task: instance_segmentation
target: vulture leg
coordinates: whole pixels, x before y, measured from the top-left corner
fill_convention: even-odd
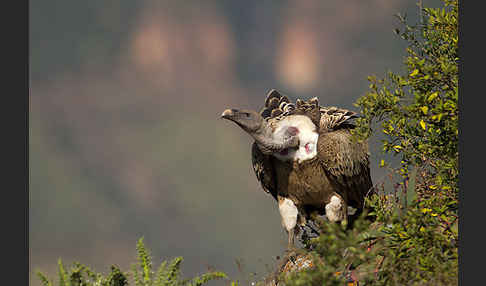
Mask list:
[[[281,216],[282,220],[282,224],[288,234],[288,250],[294,249],[294,243],[296,231],[297,222],[298,214],[298,210],[292,200],[279,196],[278,197],[279,209]]]
[[[330,222],[336,222],[341,221],[342,224],[346,225],[347,223],[347,206],[346,202],[342,198],[342,197],[337,194],[333,194],[331,198],[329,203],[325,205],[326,215],[326,216]]]
[[[294,260],[296,255],[295,248],[295,237],[299,230],[297,223],[300,218],[300,224],[305,224],[305,219],[299,215],[299,211],[293,201],[288,198],[283,197],[279,195],[277,196],[279,207],[279,211],[281,215],[282,225],[288,233],[288,245],[286,250],[287,254],[283,258],[273,276],[274,277],[274,281],[278,281],[278,277],[281,272],[289,260],[292,261]]]
[[[290,230],[288,230],[288,244],[287,249],[291,250],[292,249],[294,248],[294,244],[296,231],[295,232],[296,228],[294,226],[294,229]]]

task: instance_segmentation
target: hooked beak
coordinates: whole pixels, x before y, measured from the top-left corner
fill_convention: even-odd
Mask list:
[[[221,118],[228,119],[229,119],[234,116],[234,113],[238,110],[232,109],[226,109],[226,111],[225,109],[221,115]]]

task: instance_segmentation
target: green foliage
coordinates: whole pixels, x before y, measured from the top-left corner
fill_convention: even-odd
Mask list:
[[[375,193],[365,200],[375,221],[372,225],[361,217],[351,229],[345,229],[333,224],[324,225],[320,236],[307,245],[314,258],[315,267],[289,276],[286,285],[343,285],[344,278],[336,273],[346,273],[353,267],[361,285],[457,285],[458,271],[458,253],[457,249],[458,235],[458,107],[458,1],[444,0],[442,9],[423,8],[426,21],[414,26],[407,25],[405,17],[397,16],[405,28],[395,31],[400,37],[408,42],[407,55],[404,62],[406,69],[405,74],[388,73],[384,79],[378,79],[374,76],[369,77],[370,91],[356,101],[362,115],[357,121],[357,128],[353,131],[358,140],[364,140],[373,134],[373,127],[380,126],[379,131],[384,133],[383,152],[400,156],[400,166],[392,169],[383,159],[379,166],[387,167],[392,188],[385,189],[384,182],[377,182]]]
[[[356,102],[363,117],[357,120],[358,127],[355,132],[362,139],[371,135],[373,122],[379,122],[386,137],[383,143],[383,151],[401,156],[401,173],[405,178],[408,174],[408,165],[420,166],[430,179],[429,185],[446,190],[450,190],[453,194],[457,192],[458,158],[458,106],[458,41],[457,1],[444,1],[445,7],[434,9],[425,7],[424,12],[427,17],[427,22],[416,26],[406,25],[404,17],[398,16],[405,27],[402,32],[397,28],[396,32],[409,43],[405,60],[406,74],[401,75],[390,72],[386,78],[378,79],[374,76],[369,77],[371,91],[368,92]]]
[[[341,224],[325,223],[320,224],[323,235],[309,241],[307,245],[313,258],[313,263],[314,267],[298,272],[291,273],[285,278],[285,285],[347,285],[344,283],[349,281],[349,276],[352,269],[362,265],[371,265],[376,254],[367,250],[367,246],[376,235],[368,220],[361,218],[354,222],[354,228],[347,230]]]
[[[93,285],[108,286],[123,286],[128,285],[126,276],[128,275],[120,271],[120,269],[116,266],[111,266],[111,271],[105,278],[102,274],[93,272],[90,268],[77,262],[72,265],[68,271],[66,271],[61,259],[58,260],[58,276],[59,280],[58,285],[69,286],[89,286]],[[53,286],[54,284],[49,278],[38,270],[37,275],[44,286]]]
[[[149,252],[145,247],[143,243],[143,238],[141,238],[137,244],[138,262],[136,265],[132,265],[132,269],[134,276],[135,286],[180,286],[184,285],[191,286],[197,286],[205,284],[210,281],[216,279],[227,278],[226,274],[219,272],[209,272],[193,278],[191,279],[181,280],[180,276],[181,274],[180,268],[183,258],[181,257],[175,257],[171,262],[163,261],[155,274],[153,271],[151,258]]]
[[[453,202],[444,205],[441,199],[435,200],[431,199],[415,200],[406,208],[403,216],[396,210],[403,207],[395,202],[399,200],[394,195],[376,194],[369,199],[368,204],[376,210],[387,209],[392,211],[384,212],[378,216],[377,243],[375,247],[380,255],[385,257],[376,278],[374,285],[400,285],[405,284],[409,285],[425,283],[429,285],[446,285],[457,284],[458,259],[457,242],[458,237],[457,214],[452,206]]]
[[[307,248],[313,257],[313,267],[299,272],[292,273],[285,277],[285,285],[343,285],[351,280],[351,272],[361,285],[457,285],[458,265],[457,236],[458,238],[457,217],[450,214],[450,206],[439,207],[427,201],[419,202],[415,201],[412,205],[407,207],[405,215],[401,217],[397,209],[402,207],[393,195],[375,194],[368,201],[368,206],[386,210],[373,224],[363,216],[355,221],[353,228],[345,229],[339,224],[326,223],[321,225],[322,234],[308,243]]]
[[[182,257],[177,257],[168,263],[166,260],[162,262],[156,273],[152,270],[152,259],[141,238],[137,244],[137,263],[132,265],[132,270],[134,285],[139,286],[199,286],[216,279],[227,278],[226,274],[216,271],[205,273],[191,279],[181,279],[181,274],[180,267],[183,260]],[[125,286],[129,285],[128,281],[129,273],[124,273],[116,266],[111,266],[111,271],[106,277],[99,273],[95,273],[86,266],[76,262],[67,272],[61,260],[58,260],[58,266],[59,286]],[[38,270],[37,275],[44,286],[54,286],[53,282],[49,278]]]

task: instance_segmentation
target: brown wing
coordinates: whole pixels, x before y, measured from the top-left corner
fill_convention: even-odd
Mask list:
[[[368,146],[366,142],[359,142],[352,140],[352,136],[350,130],[355,125],[350,121],[354,118],[358,117],[356,113],[348,110],[335,107],[320,107],[320,118],[318,148],[318,157],[325,168],[346,193],[349,201],[348,204],[361,210],[363,208],[364,198],[368,195],[372,188],[372,183],[370,174],[369,161]]]
[[[320,129],[324,131],[325,130],[333,130],[342,127],[349,127],[354,125],[349,121],[352,119],[358,117],[357,113],[348,110],[335,107],[320,107],[320,115],[321,113],[320,122]]]
[[[330,130],[343,126],[352,125],[349,120],[358,117],[356,113],[345,109],[334,107],[325,107],[319,106],[319,102],[317,96],[306,101],[301,99],[297,99],[295,104],[291,102],[288,97],[282,95],[274,89],[271,89],[267,94],[264,106],[260,112],[260,115],[266,120],[278,119],[285,116],[295,114],[301,114],[309,116],[314,123],[321,129]]]
[[[260,112],[260,115],[266,120],[277,120],[282,117],[288,115],[291,111],[295,109],[295,104],[291,103],[288,97],[282,95],[276,90],[272,89],[267,95],[264,106]]]
[[[275,180],[275,171],[271,162],[269,155],[266,155],[261,152],[256,143],[253,143],[252,148],[252,164],[255,174],[263,189],[266,193],[270,193],[277,201],[277,192]]]
[[[350,130],[346,127],[331,131],[324,131],[319,134],[318,145],[318,158],[328,172],[343,189],[346,193],[349,200],[348,204],[360,210],[363,208],[364,198],[372,188],[372,183],[370,173],[368,147],[366,142],[359,142],[352,140]]]

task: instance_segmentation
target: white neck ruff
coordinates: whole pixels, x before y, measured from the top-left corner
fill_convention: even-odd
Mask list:
[[[287,127],[296,127],[299,131],[298,135],[300,143],[297,149],[290,149],[287,154],[278,153],[274,153],[273,156],[282,161],[296,161],[300,162],[314,158],[317,154],[317,148],[318,134],[316,131],[316,127],[309,117],[302,115],[290,115],[277,122],[273,136],[274,140],[283,140]]]

